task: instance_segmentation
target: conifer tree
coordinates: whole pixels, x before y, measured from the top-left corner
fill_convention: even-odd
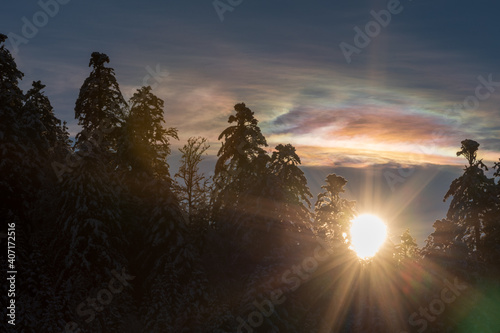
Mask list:
[[[485,217],[489,209],[497,204],[496,190],[494,180],[485,175],[483,169],[487,171],[487,168],[481,160],[477,160],[477,151],[479,147],[479,143],[468,139],[461,142],[461,150],[457,153],[457,157],[462,155],[467,159],[468,164],[463,175],[453,181],[449,189],[444,198],[445,202],[449,197],[453,197],[447,214],[447,218],[457,224],[461,233],[458,237],[467,244],[471,253],[475,251],[477,255],[481,255],[481,235],[484,229]]]
[[[122,215],[118,192],[100,153],[90,153],[83,157],[72,172],[64,175],[62,183],[60,184],[59,217],[56,222],[59,232],[52,245],[55,265],[51,268],[59,274],[53,284],[57,289],[57,298],[60,302],[52,305],[56,308],[50,311],[58,315],[67,322],[72,321],[79,323],[83,330],[96,331],[119,332],[123,329],[121,325],[132,307],[131,288],[126,288],[119,295],[113,296],[121,299],[107,304],[98,304],[95,319],[85,316],[85,322],[75,311],[81,302],[92,296],[105,286],[113,277],[113,270],[121,273],[123,270],[130,272],[128,260],[125,256],[127,245],[122,229]]]
[[[483,253],[483,257],[486,262],[492,265],[492,269],[496,269],[497,272],[500,272],[500,181],[499,179],[493,188],[496,193],[490,193],[490,202],[492,203],[485,214],[484,228],[483,230],[484,234],[483,245],[484,249]],[[496,162],[493,167],[495,171],[493,175],[495,177],[500,177],[500,162]]]
[[[233,125],[225,129],[219,136],[219,140],[224,139],[221,147],[217,155],[219,157],[215,167],[214,177],[215,189],[213,195],[213,209],[216,215],[223,207],[237,207],[240,200],[240,194],[251,189],[256,184],[256,180],[264,173],[269,158],[263,148],[267,146],[267,142],[258,125],[258,120],[254,118],[254,113],[243,102],[235,105],[234,109],[236,114],[229,117],[228,122]]]
[[[355,201],[350,201],[340,196],[345,191],[344,188],[348,181],[344,178],[335,174],[329,174],[326,179],[326,184],[321,187],[324,191],[318,195],[315,207],[315,226],[320,236],[328,241],[346,245],[350,244],[348,237],[350,230],[350,225],[355,213]]]
[[[25,141],[25,126],[22,121],[22,111],[24,99],[23,93],[19,87],[19,82],[22,78],[24,74],[18,70],[16,63],[10,53],[5,47],[5,42],[8,37],[0,33],[0,162],[0,172],[2,175],[0,182],[0,192],[2,196],[0,207],[0,215],[4,221],[13,214],[16,216],[23,216],[26,208],[26,203],[30,201],[27,197],[31,195],[29,190],[35,187],[30,185],[37,178],[33,179],[25,173],[25,169],[34,170],[36,166],[26,164],[32,159],[29,156],[29,147]]]
[[[106,55],[94,52],[89,63],[93,70],[82,86],[75,107],[75,115],[83,129],[77,136],[75,147],[76,153],[76,162],[71,165],[71,171],[59,175],[62,180],[58,185],[58,216],[56,222],[58,232],[51,246],[51,250],[54,260],[51,269],[58,274],[53,281],[56,292],[48,310],[51,320],[55,323],[76,322],[82,331],[101,331],[118,332],[123,331],[123,322],[133,308],[131,292],[133,288],[125,288],[115,297],[120,299],[109,303],[105,300],[100,304],[87,304],[93,311],[88,311],[86,316],[82,315],[80,306],[85,300],[92,299],[113,277],[113,272],[131,272],[126,254],[127,244],[124,236],[120,198],[121,186],[117,186],[117,178],[112,172],[111,157],[115,153],[118,132],[125,103],[121,94],[112,69],[103,66],[109,59]],[[44,112],[49,127],[54,125],[54,121],[50,120],[49,107],[38,94],[41,85],[35,84],[32,96],[33,103],[47,108]],[[54,138],[65,134],[55,132]]]
[[[444,270],[449,272],[462,273],[465,267],[463,264],[468,255],[468,249],[466,244],[461,240],[461,236],[464,232],[464,227],[450,220],[445,218],[446,219],[436,220],[433,226],[434,230],[427,239],[425,247],[422,249],[422,253],[425,259],[437,265]]]
[[[189,236],[186,223],[178,202],[165,181],[155,179],[147,185],[147,194],[143,197],[149,199],[149,204],[145,208],[149,215],[145,225],[146,231],[145,244],[140,257],[140,272],[148,272],[143,281],[143,301],[141,311],[142,318],[145,325],[145,332],[167,331],[178,332],[199,331],[203,325],[203,319],[207,311],[206,306],[209,302],[205,275],[203,272],[198,254]]]
[[[167,157],[170,153],[170,138],[178,139],[176,128],[164,128],[164,102],[152,93],[150,87],[142,87],[136,91],[129,101],[130,109],[126,117],[118,139],[117,156],[118,154],[116,173],[124,190],[121,196],[122,208],[124,212],[123,226],[126,237],[130,243],[129,253],[134,269],[140,269],[134,265],[140,264],[137,255],[152,244],[146,242],[146,238],[149,231],[145,228],[148,224],[152,228],[159,227],[148,223],[152,210],[161,208],[149,205],[155,197],[151,192],[147,184],[162,184],[170,188],[172,182],[168,168]],[[174,195],[169,191],[167,196]],[[174,200],[169,196],[168,200]]]
[[[170,138],[178,139],[177,130],[174,128],[164,128],[164,113],[163,108],[165,102],[151,92],[151,87],[141,87],[131,98],[129,102],[130,110],[126,118],[121,137],[120,138],[119,151],[121,168],[130,171],[135,175],[143,173],[171,182],[167,157],[171,153],[170,144]]]
[[[280,205],[278,213],[279,215],[279,220],[290,225],[294,230],[299,231],[306,229],[310,229],[311,215],[309,209],[311,204],[309,199],[313,196],[307,186],[307,181],[302,170],[297,166],[301,163],[300,158],[296,153],[295,147],[290,144],[284,145],[281,144],[275,147],[276,151],[272,155],[269,165],[269,172],[277,177],[284,197]]]
[[[415,261],[419,259],[419,250],[415,238],[412,237],[408,228],[400,237],[400,243],[395,246],[395,259],[398,266],[404,265],[407,261]]]
[[[51,162],[56,156],[54,149],[64,150],[67,143],[67,134],[63,128],[49,125],[59,122],[54,115],[48,98],[44,96],[42,90],[44,86],[39,81],[33,83],[33,87],[24,96],[19,88],[19,82],[24,75],[18,70],[14,60],[4,45],[7,36],[0,34],[0,172],[2,176],[0,183],[0,190],[3,199],[0,208],[0,216],[1,220],[15,225],[16,235],[16,250],[17,260],[15,269],[19,271],[17,278],[17,299],[24,301],[17,303],[17,327],[20,332],[34,332],[38,331],[46,313],[42,311],[54,297],[54,289],[51,283],[54,277],[46,259],[54,253],[48,251],[49,240],[55,236],[53,223],[54,213],[53,199],[54,175],[50,167]]]
[[[42,150],[45,149],[52,159],[63,159],[68,152],[70,144],[69,135],[65,122],[63,123],[55,116],[53,108],[49,100],[44,94],[43,89],[46,87],[39,81],[34,81],[32,84],[32,88],[26,93],[26,99],[24,108],[33,110],[37,113],[41,123],[41,135],[37,140],[39,144],[45,144],[39,148]],[[33,129],[34,126],[29,126]]]
[[[75,107],[75,117],[83,128],[76,138],[76,145],[85,151],[90,151],[93,149],[98,149],[105,155],[108,161],[112,159],[109,154],[113,154],[117,148],[117,141],[127,105],[119,88],[119,85],[115,77],[114,68],[104,67],[110,60],[106,54],[93,52],[89,64],[92,70],[89,76],[84,82],[80,90]]]

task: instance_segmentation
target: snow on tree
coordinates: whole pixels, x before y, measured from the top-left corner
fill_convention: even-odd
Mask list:
[[[17,68],[13,58],[4,46],[5,36],[0,34],[0,169],[2,176],[0,187],[3,198],[0,213],[3,221],[16,224],[16,246],[18,278],[17,282],[19,303],[17,309],[18,321],[18,332],[32,332],[39,331],[39,327],[44,320],[43,310],[54,297],[54,290],[52,285],[53,275],[45,259],[51,255],[47,249],[49,240],[55,235],[51,233],[53,226],[53,187],[55,178],[50,166],[52,159],[56,158],[56,150],[63,151],[67,142],[67,134],[54,114],[48,99],[41,90],[45,87],[38,81],[33,83],[33,87],[23,96],[18,84],[23,75]]]
[[[500,179],[492,189],[497,193],[490,193],[490,203],[493,203],[487,210],[485,214],[483,233],[484,231],[483,242],[483,257],[485,261],[489,263],[500,273]],[[495,171],[493,177],[500,177],[500,162],[496,162],[493,167]]]
[[[449,197],[453,197],[447,214],[447,218],[460,226],[461,233],[459,236],[468,246],[471,253],[476,251],[476,255],[481,255],[482,248],[481,239],[485,222],[485,216],[490,208],[498,204],[494,179],[487,177],[484,173],[483,169],[488,170],[486,166],[481,160],[477,160],[477,151],[480,144],[472,140],[467,139],[461,142],[462,146],[457,156],[463,155],[467,160],[469,165],[465,167],[465,171],[463,175],[453,181],[448,191],[444,197],[445,202]]]
[[[170,146],[170,138],[178,139],[177,129],[173,128],[164,128],[164,113],[163,108],[165,102],[151,92],[151,87],[141,87],[131,98],[129,102],[130,110],[126,118],[119,141],[119,162],[122,169],[133,171],[133,174],[145,173],[162,178],[170,183],[169,167],[166,160],[171,151]]]
[[[4,43],[7,38],[4,34],[0,34],[0,172],[2,175],[0,182],[0,192],[2,195],[0,214],[3,221],[9,215],[9,211],[13,211],[16,216],[23,216],[26,209],[26,204],[32,200],[28,200],[33,194],[29,191],[37,186],[36,182],[38,177],[32,178],[33,175],[26,174],[25,170],[35,171],[38,166],[31,163],[30,152],[30,148],[24,137],[25,133],[25,126],[21,120],[23,109],[24,96],[19,86],[19,81],[23,78],[23,73],[18,70],[15,62],[10,53],[5,47]]]
[[[154,180],[147,185],[149,203],[146,208],[150,215],[145,226],[145,247],[140,255],[141,271],[148,272],[143,284],[144,296],[141,314],[145,324],[144,331],[149,332],[163,331],[172,332],[190,332],[200,330],[207,311],[206,307],[209,302],[205,275],[201,269],[198,253],[190,240],[185,219],[178,202],[166,181]]]
[[[123,236],[121,221],[122,215],[119,204],[119,193],[99,154],[95,153],[83,157],[73,172],[65,175],[60,186],[59,216],[57,223],[59,234],[52,245],[55,265],[51,268],[60,273],[54,283],[54,289],[57,285],[57,296],[60,300],[61,304],[53,304],[60,310],[48,309],[51,317],[55,322],[76,322],[83,331],[91,331],[122,332],[122,324],[132,307],[131,288],[126,288],[114,297],[118,298],[107,304],[97,304],[95,316],[82,315],[77,309],[86,299],[94,297],[113,277],[112,270],[120,272],[124,269],[128,269],[128,261],[124,254],[127,245]]]
[[[283,223],[290,224],[290,228],[296,232],[311,229],[311,215],[310,208],[311,204],[309,199],[313,196],[307,186],[307,180],[302,170],[297,166],[301,164],[300,158],[296,153],[296,149],[290,144],[285,145],[279,144],[273,153],[269,165],[269,172],[277,177],[284,197],[278,209],[278,219]]]
[[[170,153],[170,138],[178,139],[176,128],[164,128],[164,102],[152,93],[150,87],[142,87],[132,96],[129,102],[130,108],[120,132],[117,151],[118,156],[116,174],[120,177],[124,190],[121,197],[122,208],[125,212],[123,222],[125,237],[130,241],[129,256],[132,260],[132,264],[138,271],[141,264],[138,254],[144,251],[145,247],[149,248],[152,244],[148,238],[155,233],[148,229],[148,226],[153,229],[163,225],[159,220],[157,224],[150,222],[151,212],[158,208],[151,203],[160,203],[157,196],[151,190],[156,189],[163,192],[172,201],[170,189],[172,182],[168,168],[167,157]],[[168,207],[177,211],[177,208],[173,202]]]
[[[6,36],[0,33],[0,172],[2,176],[0,180],[0,189],[2,201],[0,205],[0,219],[4,222],[0,231],[7,231],[7,223],[14,223],[17,237],[16,248],[17,268],[20,272],[17,278],[17,287],[26,303],[18,303],[18,322],[21,327],[19,331],[29,332],[29,324],[41,319],[40,315],[36,313],[30,314],[29,304],[36,304],[41,298],[35,298],[39,287],[33,278],[33,274],[36,269],[31,269],[30,264],[38,264],[32,260],[39,252],[34,253],[34,244],[30,243],[30,237],[34,234],[36,226],[33,220],[33,211],[42,188],[44,175],[41,170],[47,162],[43,155],[45,147],[40,137],[44,131],[36,110],[26,108],[24,104],[24,97],[19,87],[19,82],[23,77],[10,53],[5,47]],[[2,283],[2,290],[8,290],[6,279]],[[26,325],[20,322],[26,318]],[[2,298],[7,297],[5,292]],[[3,308],[1,313],[5,315]]]
[[[38,135],[37,142],[43,142],[45,146],[39,148],[47,150],[51,157],[55,159],[63,159],[68,152],[70,144],[69,135],[65,122],[63,123],[55,116],[53,108],[49,100],[44,94],[43,89],[46,87],[39,81],[33,81],[31,89],[26,93],[24,109],[29,110],[34,110],[31,113],[37,114],[41,124],[39,125],[35,123],[36,119],[31,120],[31,126],[32,130],[36,126],[41,126],[42,131]]]
[[[104,67],[104,63],[110,61],[106,55],[93,52],[89,66],[93,66],[93,71],[83,84],[75,106],[75,116],[84,129],[77,136],[75,151],[76,162],[72,166],[72,172],[63,174],[62,181],[59,185],[59,208],[60,214],[56,222],[60,232],[52,246],[56,264],[53,269],[59,272],[56,282],[58,301],[52,305],[59,310],[51,309],[52,322],[76,322],[83,331],[96,331],[117,332],[122,331],[124,319],[133,306],[131,293],[132,289],[128,287],[114,297],[120,300],[94,305],[96,314],[87,317],[78,311],[83,301],[99,292],[113,277],[112,272],[126,270],[130,266],[126,257],[126,239],[122,226],[122,213],[120,203],[122,186],[118,184],[117,176],[111,173],[110,157],[116,146],[118,129],[125,105],[112,69]]]
[[[318,230],[320,237],[324,238],[330,242],[336,242],[347,245],[349,242],[348,236],[350,231],[350,225],[355,213],[355,201],[350,201],[340,196],[345,191],[344,187],[347,183],[346,179],[331,173],[326,179],[326,185],[320,186],[325,192],[318,194],[317,200],[315,204],[315,218],[314,222],[316,230]]]
[[[87,146],[81,146],[82,149],[89,150],[97,146],[104,152],[110,153],[116,150],[117,140],[127,104],[124,99],[120,90],[113,68],[105,67],[105,63],[109,63],[110,59],[106,54],[93,52],[89,64],[92,70],[89,76],[84,82],[80,90],[75,106],[75,117],[84,130],[76,136],[76,143],[87,142]]]
[[[455,223],[455,222],[445,218],[446,219],[436,220],[433,226],[434,230],[429,236],[426,241],[426,245],[422,250],[422,254],[427,261],[432,263],[444,270],[450,272],[464,276],[464,271],[467,266],[466,260],[468,253],[467,245],[463,241],[461,237],[464,227]]]
[[[42,91],[45,86],[39,81],[34,81],[30,90],[26,93],[22,116],[22,120],[26,128],[26,138],[30,143],[32,157],[38,157],[39,162],[37,163],[39,166],[37,171],[42,179],[40,181],[47,183],[48,186],[39,186],[39,188],[44,187],[50,190],[54,187],[51,186],[55,181],[55,176],[60,175],[56,166],[65,163],[64,159],[71,150],[69,136],[65,124],[61,125],[61,121],[54,115],[54,112],[49,100]]]
[[[240,193],[248,190],[254,185],[256,180],[265,172],[265,168],[269,158],[263,148],[267,146],[267,142],[258,125],[258,120],[254,118],[254,114],[244,103],[240,103],[233,106],[236,114],[229,117],[228,122],[233,125],[225,129],[218,137],[219,140],[224,139],[217,155],[219,157],[215,166],[214,179],[215,187],[213,195],[213,209],[216,216],[224,207],[233,208],[238,206]]]

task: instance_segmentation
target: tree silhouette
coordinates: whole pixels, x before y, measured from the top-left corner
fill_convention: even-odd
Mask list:
[[[483,169],[487,170],[487,168],[481,160],[477,160],[477,151],[479,147],[479,143],[468,139],[461,142],[462,144],[461,150],[457,152],[457,156],[463,155],[467,160],[469,164],[465,169],[464,174],[453,181],[449,189],[444,198],[444,202],[451,196],[453,197],[447,214],[447,218],[460,226],[461,234],[459,237],[468,245],[471,252],[476,251],[480,254],[481,248],[481,235],[483,231],[485,215],[490,206],[495,205],[495,191],[494,180],[487,177],[484,173]]]
[[[0,170],[2,177],[0,184],[0,192],[2,195],[0,213],[4,221],[8,220],[7,216],[13,214],[17,216],[23,216],[26,208],[25,206],[29,199],[24,197],[30,195],[30,185],[34,181],[23,171],[27,166],[30,170],[37,167],[26,165],[27,162],[31,160],[26,143],[23,141],[25,126],[21,120],[24,97],[18,83],[24,75],[18,68],[11,54],[5,47],[5,41],[8,37],[0,33],[0,131],[1,135],[0,146]]]
[[[310,199],[312,195],[307,185],[307,180],[303,172],[298,166],[301,162],[300,157],[297,155],[295,147],[290,144],[285,145],[279,144],[273,153],[268,168],[270,173],[278,178],[278,185],[283,194],[280,204],[278,207],[277,218],[280,222],[286,224],[287,227],[297,232],[303,231],[306,229],[311,229],[311,224]]]
[[[344,187],[347,183],[346,179],[340,176],[333,174],[329,174],[326,179],[326,185],[320,186],[325,192],[318,194],[315,206],[315,226],[321,236],[331,242],[338,242],[345,245],[349,243],[348,234],[349,236],[351,222],[355,213],[355,201],[350,201],[340,196],[345,191]]]
[[[497,272],[500,272],[500,179],[492,189],[497,193],[491,193],[489,198],[490,205],[487,209],[484,220],[484,226],[483,230],[484,234],[483,239],[484,252],[483,256],[485,261],[489,263],[496,268]],[[500,177],[500,162],[496,162],[492,168],[495,170],[494,177]]]
[[[60,235],[53,244],[52,250],[55,264],[54,270],[58,272],[56,283],[58,296],[63,304],[54,304],[55,307],[64,309],[62,314],[66,321],[77,321],[82,320],[75,316],[75,306],[87,298],[89,291],[112,278],[111,271],[115,270],[120,271],[129,267],[128,261],[125,256],[126,240],[123,234],[121,222],[122,213],[119,204],[119,197],[113,182],[103,161],[98,153],[91,153],[82,159],[73,172],[65,175],[59,189],[60,193],[59,202],[59,216],[56,223]],[[97,331],[107,330],[111,332],[121,331],[120,321],[125,312],[130,311],[131,303],[130,290],[124,292],[120,295],[121,301],[113,303],[105,307],[105,315],[97,316],[95,320],[88,322],[88,328]]]
[[[185,212],[189,221],[188,226],[194,238],[194,242],[200,251],[203,249],[205,241],[205,235],[210,225],[210,191],[209,181],[204,174],[199,172],[199,165],[206,151],[210,146],[206,143],[207,139],[200,137],[190,137],[187,143],[179,150],[182,154],[178,171],[175,175],[176,180],[173,187],[174,191],[179,199],[181,207]]]
[[[125,110],[127,105],[119,88],[113,68],[105,67],[105,64],[110,62],[108,55],[101,53],[93,52],[89,64],[92,70],[88,78],[84,81],[75,105],[75,117],[83,129],[76,137],[76,146],[87,151],[93,149],[98,149],[104,153],[113,153],[116,149],[118,134],[118,128],[122,125]]]
[[[41,110],[32,103],[32,89],[25,97],[19,87],[23,74],[18,68],[11,54],[5,47],[4,43],[7,37],[0,33],[0,191],[1,195],[0,218],[3,222],[0,230],[7,236],[7,226],[15,226],[14,238],[2,239],[7,244],[10,240],[11,252],[13,243],[16,261],[10,261],[19,272],[16,283],[17,300],[24,300],[17,303],[17,316],[26,320],[17,322],[16,330],[33,333],[37,324],[44,319],[39,309],[36,313],[33,309],[46,307],[47,297],[53,296],[50,289],[46,288],[50,285],[50,270],[43,264],[48,254],[46,249],[47,243],[44,236],[47,232],[45,220],[53,216],[45,213],[51,209],[42,205],[52,202],[46,198],[53,174],[49,167],[51,158],[47,152],[49,145],[45,137],[46,132],[40,116]],[[7,250],[0,257],[0,265],[5,271],[12,270],[12,266],[8,270]],[[0,331],[11,330],[5,321],[0,324]],[[0,296],[3,304],[8,304],[7,292]],[[1,284],[4,291],[10,290],[6,279]],[[2,315],[6,316],[6,311],[1,311]]]
[[[217,155],[219,157],[216,163],[214,174],[214,183],[216,184],[213,195],[213,205],[214,213],[218,214],[219,210],[225,207],[237,207],[240,199],[239,197],[242,192],[247,191],[254,186],[258,177],[264,173],[267,162],[269,158],[262,147],[266,147],[267,143],[258,126],[258,121],[254,118],[254,114],[244,103],[240,103],[233,106],[236,114],[229,117],[228,122],[233,125],[225,129],[219,136],[219,140],[224,139],[221,147]]]
[[[178,196],[180,201],[190,218],[194,216],[198,210],[206,205],[208,198],[208,180],[205,175],[199,173],[199,165],[206,151],[210,146],[206,143],[208,139],[200,137],[189,137],[187,144],[178,150],[182,153],[179,169],[175,176],[183,182],[176,182],[175,191]]]
[[[170,183],[171,181],[168,164],[166,160],[171,151],[170,146],[170,138],[178,139],[177,129],[171,127],[167,128],[163,128],[164,118],[164,101],[159,98],[151,92],[151,87],[141,87],[131,98],[129,102],[130,110],[124,124],[118,150],[120,157],[121,168],[127,170],[132,171],[135,175],[143,173],[163,179]]]
[[[170,139],[178,139],[177,130],[164,124],[164,102],[148,87],[140,87],[126,104],[106,54],[93,52],[90,61],[91,73],[82,86],[75,107],[75,115],[83,129],[71,148],[67,128],[57,117],[41,82],[36,80],[24,95],[19,86],[23,75],[5,46],[6,36],[0,33],[0,194],[0,218],[16,229],[15,259],[0,254],[0,267],[6,271],[17,268],[16,295],[16,330],[20,332],[238,332],[391,332],[416,329],[432,332],[495,331],[500,324],[497,318],[500,290],[500,162],[494,163],[491,174],[478,155],[480,144],[467,138],[456,155],[467,159],[463,174],[452,182],[443,200],[451,199],[446,218],[436,220],[422,250],[408,228],[397,245],[388,239],[371,261],[360,261],[350,249],[350,225],[356,212],[355,202],[343,197],[348,179],[329,173],[315,203],[313,215],[310,210],[311,195],[296,148],[290,144],[278,144],[272,153],[266,152],[267,142],[252,111],[243,103],[236,104],[228,126],[219,136],[221,143],[211,189],[200,164],[209,147],[205,138],[191,136],[181,150],[180,166],[173,183],[169,173]],[[111,299],[104,297],[115,275],[112,271],[127,272],[134,279]],[[2,320],[0,332],[12,328]],[[0,237],[2,243],[7,233],[5,222]],[[7,292],[0,297],[7,304]],[[69,172],[60,173],[50,165]],[[9,289],[6,278],[1,287]],[[465,289],[456,279],[467,283]],[[5,317],[7,307],[0,311]]]
[[[57,160],[62,160],[70,149],[70,145],[69,134],[66,126],[66,122],[63,123],[55,116],[53,108],[48,98],[44,95],[43,90],[46,87],[39,81],[34,81],[31,89],[26,93],[24,109],[37,114],[41,124],[35,126],[41,126],[40,137],[36,138],[37,143],[40,145],[39,149],[52,155],[51,157]],[[35,127],[33,123],[29,125],[32,129]]]
[[[415,238],[412,237],[409,229],[405,229],[407,230],[401,235],[400,239],[400,243],[395,246],[395,260],[399,266],[403,265],[409,261],[415,261],[419,259],[419,250]]]

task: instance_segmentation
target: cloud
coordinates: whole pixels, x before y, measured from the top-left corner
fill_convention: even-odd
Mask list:
[[[425,12],[432,16],[440,5],[406,5],[404,9],[348,66],[338,46],[341,41],[352,42],[354,25],[362,25],[370,19],[370,10],[382,9],[385,4],[369,2],[363,5],[341,4],[326,4],[320,8],[297,1],[262,5],[246,3],[228,14],[227,20],[222,25],[209,2],[197,6],[182,3],[172,4],[151,0],[145,5],[127,1],[68,5],[28,44],[23,46],[19,63],[29,81],[41,79],[47,86],[46,90],[59,116],[68,121],[72,132],[79,130],[72,112],[78,91],[89,72],[88,59],[92,50],[108,53],[124,95],[129,98],[142,84],[147,68],[159,65],[170,73],[153,91],[165,101],[165,124],[179,128],[181,142],[194,135],[205,135],[215,148],[218,134],[225,128],[234,103],[244,102],[253,110],[270,145],[290,142],[308,152],[305,161],[314,165],[327,162],[326,152],[333,154],[338,163],[363,165],[391,161],[409,163],[408,154],[420,154],[424,163],[458,163],[455,153],[464,137],[480,141],[488,160],[500,155],[498,142],[500,123],[498,107],[500,92],[496,92],[476,110],[460,110],[454,116],[446,111],[474,92],[478,76],[492,73],[495,81],[500,80],[500,69],[492,59],[477,56],[477,52],[466,45],[457,50],[442,46],[433,36],[444,32],[421,24],[420,15]],[[14,28],[19,29],[20,16],[6,20]],[[18,7],[17,13],[31,13]],[[464,29],[453,23],[450,29]],[[442,20],[440,16],[433,24],[439,25]],[[441,40],[449,47],[451,40]]]

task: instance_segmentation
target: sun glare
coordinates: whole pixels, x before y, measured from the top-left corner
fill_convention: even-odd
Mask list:
[[[352,220],[352,225],[350,230],[351,236],[352,248],[360,258],[366,259],[374,256],[385,241],[387,236],[387,228],[383,221],[379,217],[369,214],[364,214],[356,217]]]

